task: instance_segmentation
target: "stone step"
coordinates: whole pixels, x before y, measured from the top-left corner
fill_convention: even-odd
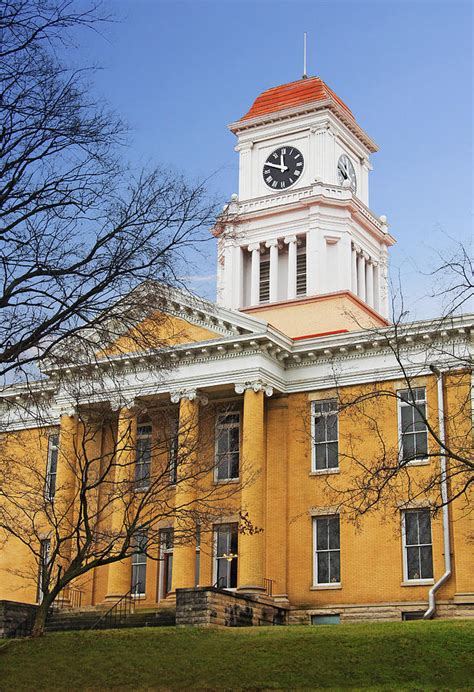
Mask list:
[[[128,627],[138,627],[171,626],[175,624],[175,611],[170,609],[162,610],[151,610],[136,611],[127,615],[123,615],[119,618],[113,619],[107,618],[100,622],[98,622],[101,613],[88,611],[71,613],[66,611],[55,613],[49,617],[46,626],[46,631],[50,632],[55,631],[82,630],[91,628],[95,625],[100,629],[108,629]]]

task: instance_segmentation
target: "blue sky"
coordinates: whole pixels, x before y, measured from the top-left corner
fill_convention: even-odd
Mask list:
[[[245,113],[261,90],[300,78],[302,71],[302,35],[308,31],[308,73],[322,77],[350,107],[359,123],[381,147],[372,160],[374,168],[370,181],[370,206],[376,214],[387,214],[391,231],[399,243],[391,250],[391,272],[396,282],[400,273],[406,301],[414,319],[432,313],[434,307],[424,299],[432,282],[425,274],[438,263],[437,252],[446,257],[457,239],[467,243],[472,234],[473,109],[472,104],[473,69],[472,2],[454,0],[374,0],[288,1],[251,0],[106,0],[117,21],[102,29],[102,35],[82,36],[77,60],[103,66],[95,79],[96,89],[132,127],[130,155],[135,162],[171,166],[194,178],[214,175],[209,187],[225,201],[237,189],[238,159],[233,149],[236,140],[225,126]],[[214,275],[215,252],[211,243],[198,271],[204,278]],[[213,278],[192,282],[191,289],[214,298]]]

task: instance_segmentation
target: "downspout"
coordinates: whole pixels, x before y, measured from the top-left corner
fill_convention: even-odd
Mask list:
[[[444,549],[445,572],[440,578],[431,588],[429,592],[429,606],[423,616],[423,619],[430,619],[434,616],[436,608],[436,593],[439,589],[450,577],[452,572],[451,567],[449,524],[448,499],[447,474],[447,464],[445,450],[446,437],[443,386],[443,379],[441,371],[435,365],[430,365],[431,371],[437,376],[438,415],[439,425],[439,435],[441,443],[440,458],[441,484],[442,514]]]

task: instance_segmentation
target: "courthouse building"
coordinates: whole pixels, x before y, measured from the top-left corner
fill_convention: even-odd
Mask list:
[[[428,611],[430,590],[437,616],[466,615],[474,603],[473,527],[464,495],[436,514],[430,510],[438,489],[413,497],[408,491],[429,482],[444,461],[436,437],[453,445],[471,431],[471,376],[459,354],[467,352],[473,316],[413,323],[393,338],[388,287],[388,257],[394,240],[385,217],[374,214],[369,205],[369,173],[377,146],[341,99],[319,77],[310,77],[263,91],[243,117],[230,124],[239,158],[239,192],[232,197],[214,230],[218,248],[216,305],[179,291],[163,291],[159,307],[175,327],[172,367],[164,379],[142,354],[122,354],[135,368],[122,368],[120,393],[129,402],[117,407],[116,377],[101,399],[109,404],[118,430],[137,402],[146,402],[149,413],[135,421],[136,479],[146,485],[155,465],[151,441],[160,435],[159,405],[174,404],[178,416],[188,415],[207,432],[216,462],[209,482],[234,489],[228,511],[191,545],[174,544],[172,517],[160,523],[159,560],[151,561],[144,552],[92,571],[81,583],[83,606],[110,603],[135,586],[138,605],[157,608],[172,603],[177,589],[210,586],[273,600],[289,613],[288,622],[320,622],[359,618],[399,619]],[[54,404],[46,424],[12,417],[11,434],[22,440],[48,478],[47,492],[52,502],[64,454],[57,453],[67,436],[77,435],[77,416],[66,396],[51,385]],[[397,497],[383,500],[355,522],[345,504],[346,492],[363,464],[380,461],[382,448],[396,454],[406,469]],[[11,538],[0,547],[0,598],[33,603],[42,595],[32,580],[26,582],[18,572],[32,570],[28,548]],[[393,395],[370,397],[363,416],[356,407],[340,403],[378,389]],[[238,531],[243,514],[259,531]],[[169,494],[181,493],[171,468]],[[105,449],[107,433],[97,430],[97,444]],[[45,533],[43,551],[46,560],[50,539]]]

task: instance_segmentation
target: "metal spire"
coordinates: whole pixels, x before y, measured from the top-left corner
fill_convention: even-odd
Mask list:
[[[303,49],[304,57],[304,70],[302,78],[304,79],[308,78],[307,69],[307,32],[304,32],[304,51]]]

